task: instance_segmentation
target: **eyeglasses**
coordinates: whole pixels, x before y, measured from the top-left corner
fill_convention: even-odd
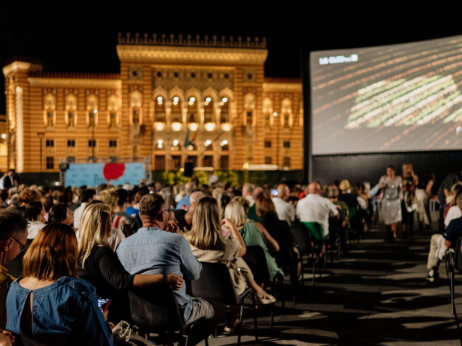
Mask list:
[[[10,238],[14,240],[20,245],[20,250],[19,254],[23,253],[27,248],[27,245],[23,244],[15,238],[13,237]]]

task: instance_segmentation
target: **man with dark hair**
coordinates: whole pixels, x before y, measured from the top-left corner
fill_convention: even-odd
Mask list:
[[[9,284],[16,279],[8,274],[8,270],[4,267],[13,260],[17,256],[25,251],[28,233],[27,222],[16,210],[9,208],[0,210],[0,329],[4,329],[6,325],[6,300]]]
[[[3,180],[3,189],[8,189],[14,186],[14,180],[15,170],[13,169],[11,169],[4,175]]]
[[[118,247],[117,254],[119,259],[127,271],[131,274],[173,274],[182,275],[187,280],[196,280],[202,275],[202,265],[192,253],[190,245],[184,236],[180,234],[180,231],[172,211],[168,209],[167,204],[161,195],[153,193],[144,196],[140,202],[140,216],[143,226],[138,232],[122,241]],[[224,316],[224,307],[217,303],[200,298],[193,298],[186,294],[186,284],[181,289],[175,292],[180,312],[186,324],[190,324],[200,318],[204,317],[211,322],[209,327],[214,328]]]
[[[85,207],[95,199],[96,191],[93,189],[88,189],[84,190],[80,198],[81,203],[79,207],[74,211],[74,228],[78,230],[80,226],[81,217],[83,212],[85,209]]]
[[[121,218],[125,218],[128,222],[133,232],[135,233],[140,227],[138,223],[137,219],[127,214],[126,212],[129,200],[129,196],[127,191],[124,189],[119,189],[115,192],[117,200],[117,204],[115,210],[114,210],[116,215]],[[117,223],[117,217],[116,219],[115,223],[116,221]],[[122,221],[121,219],[119,222]]]

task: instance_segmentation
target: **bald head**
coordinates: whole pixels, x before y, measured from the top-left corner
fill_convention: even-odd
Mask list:
[[[316,194],[321,195],[321,187],[318,183],[314,182],[312,183],[310,183],[307,188],[307,194]]]
[[[190,208],[195,208],[197,204],[200,200],[201,199],[206,196],[203,192],[197,191],[198,192],[193,192],[190,197]]]
[[[259,187],[255,188],[253,193],[252,196],[255,202],[256,201],[258,200],[263,196],[264,192],[263,188]]]
[[[282,199],[285,200],[289,197],[289,189],[287,185],[285,184],[280,184],[279,186],[278,184],[277,190],[278,194],[277,197]]]
[[[190,195],[192,191],[192,189],[193,183],[191,182],[189,182],[185,184],[185,190],[186,194]]]

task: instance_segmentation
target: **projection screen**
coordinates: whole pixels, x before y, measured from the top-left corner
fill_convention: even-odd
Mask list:
[[[313,155],[382,152],[440,150],[462,150],[462,36],[397,45],[352,49],[310,52],[312,118],[312,135]]]

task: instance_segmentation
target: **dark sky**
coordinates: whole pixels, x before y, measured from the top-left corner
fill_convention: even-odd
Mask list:
[[[267,77],[300,77],[300,51],[302,47],[306,51],[313,50],[343,48],[407,42],[462,34],[462,1],[352,1],[317,0],[293,1],[186,1],[105,1],[101,0],[85,1],[15,1],[2,1],[0,8],[0,60],[1,64],[15,56],[35,57],[44,60],[44,70],[68,72],[119,72],[119,63],[115,49],[118,32],[145,33],[222,36],[267,37],[269,54],[265,68]],[[0,114],[5,114],[4,82],[3,74],[0,73]]]

